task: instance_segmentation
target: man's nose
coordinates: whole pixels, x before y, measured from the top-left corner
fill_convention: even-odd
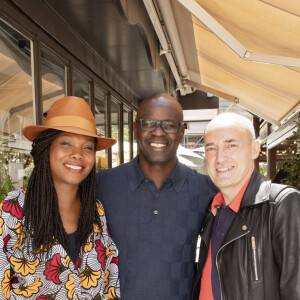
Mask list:
[[[222,148],[218,148],[216,151],[216,154],[217,162],[221,162],[225,161],[227,156],[226,154],[226,150]]]
[[[152,131],[153,134],[158,135],[164,135],[166,134],[163,129],[162,126],[162,124],[158,124],[155,129],[156,130]]]

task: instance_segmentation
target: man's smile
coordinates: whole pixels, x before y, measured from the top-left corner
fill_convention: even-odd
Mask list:
[[[162,148],[166,146],[166,144],[160,143],[150,143],[150,146],[153,147],[158,148]]]
[[[234,166],[230,166],[226,167],[216,168],[216,171],[219,172],[225,172],[230,170],[234,168]]]

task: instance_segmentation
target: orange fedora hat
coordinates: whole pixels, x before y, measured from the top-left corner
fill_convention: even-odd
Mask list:
[[[88,104],[84,100],[84,99],[72,96],[70,96],[58,100],[53,103],[48,111],[46,119],[44,125],[35,125],[27,126],[23,128],[23,134],[28,140],[32,141],[40,135],[40,133],[48,129],[56,129],[61,131],[83,135],[88,136],[95,137],[98,141],[96,150],[98,151],[106,148],[110,147],[116,143],[116,140],[111,138],[106,138],[98,136],[96,130],[95,119],[91,110]]]

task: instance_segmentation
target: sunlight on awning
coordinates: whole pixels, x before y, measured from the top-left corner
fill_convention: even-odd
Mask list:
[[[195,87],[202,85],[228,95],[228,100],[237,99],[239,105],[256,115],[274,124],[278,125],[283,122],[300,108],[300,3],[296,0],[287,2],[282,0],[271,1],[229,0],[225,1],[215,0],[173,0],[171,3],[187,66],[190,80],[187,82]],[[191,54],[197,58],[199,69],[189,63]]]

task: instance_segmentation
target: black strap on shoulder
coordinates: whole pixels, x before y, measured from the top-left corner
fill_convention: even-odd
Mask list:
[[[285,195],[287,193],[292,190],[292,189],[297,190],[291,186],[280,184],[271,183],[270,188],[269,200],[273,202],[275,201],[279,194],[281,194],[281,196]]]

